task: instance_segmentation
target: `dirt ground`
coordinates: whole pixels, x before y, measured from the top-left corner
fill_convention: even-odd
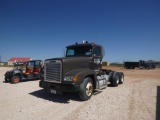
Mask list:
[[[85,101],[80,101],[77,94],[73,94],[67,93],[63,95],[56,95],[46,92],[38,86],[40,80],[21,82],[17,84],[4,83],[4,73],[9,70],[13,68],[0,67],[0,119],[3,120],[160,120],[160,69],[148,70],[139,70],[141,69],[128,70],[118,67],[111,67],[106,69],[111,69],[117,71],[123,71],[125,76],[124,84],[122,84],[117,87],[108,87],[105,89],[103,89],[101,93],[92,96],[91,100]]]

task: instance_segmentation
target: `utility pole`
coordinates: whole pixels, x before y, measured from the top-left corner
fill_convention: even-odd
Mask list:
[[[1,54],[0,56],[0,66],[1,64]]]

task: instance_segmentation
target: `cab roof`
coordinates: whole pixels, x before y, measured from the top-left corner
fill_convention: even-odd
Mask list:
[[[70,45],[65,48],[69,48],[76,47],[89,46],[87,47],[97,46],[101,47],[103,46],[93,43],[87,43],[89,42],[85,43],[77,43],[76,41],[76,44]]]

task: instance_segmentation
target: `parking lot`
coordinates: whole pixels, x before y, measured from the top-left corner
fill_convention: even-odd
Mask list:
[[[92,96],[91,100],[85,101],[80,101],[77,94],[73,93],[67,93],[63,95],[56,95],[46,92],[39,87],[39,80],[27,81],[16,84],[12,84],[3,82],[4,80],[4,73],[8,70],[13,69],[6,67],[0,67],[0,118],[3,120],[64,120],[156,120],[160,120],[160,69],[158,68],[150,70],[138,69],[129,69],[127,70],[121,67],[114,67],[106,68],[118,71],[123,71],[125,76],[124,84],[122,84],[117,87],[108,87],[105,89],[103,89],[101,93]]]

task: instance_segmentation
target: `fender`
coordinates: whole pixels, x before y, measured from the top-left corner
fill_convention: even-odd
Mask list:
[[[15,75],[19,75],[20,77],[21,78],[22,78],[21,71],[19,69],[15,69],[13,75],[14,76]]]
[[[14,74],[18,74],[21,73],[19,69],[15,69],[14,72]]]
[[[96,72],[94,70],[88,69],[76,69],[74,70],[73,70],[65,74],[65,76],[77,76],[78,78],[78,79],[75,83],[75,84],[79,84],[79,85],[83,82],[86,77],[91,77],[93,81],[93,84],[94,82],[96,86],[97,81]]]

